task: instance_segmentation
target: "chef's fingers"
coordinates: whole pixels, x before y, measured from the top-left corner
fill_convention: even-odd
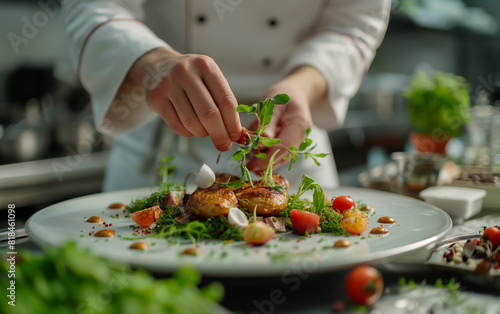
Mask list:
[[[165,119],[171,123],[182,122],[182,128],[177,125],[174,126],[182,133],[188,132],[200,137],[210,136],[216,148],[221,151],[226,151],[230,149],[232,144],[232,138],[239,139],[241,132],[241,126],[236,109],[236,100],[219,68],[211,58],[201,55],[185,55],[173,62],[164,75],[159,86],[152,91],[151,95],[153,111],[165,111],[160,103],[163,97],[170,101],[176,112],[178,119]]]
[[[272,138],[276,138],[277,136],[277,132],[278,124],[280,124],[283,116],[283,111],[286,109],[282,106],[275,106],[272,118],[270,122],[266,127],[262,135],[265,137]]]
[[[231,140],[227,132],[220,112],[201,78],[198,78],[185,87],[187,96],[188,97],[193,109],[201,123],[212,140],[216,148],[220,151],[226,151],[230,149],[232,144]]]
[[[268,148],[262,151],[267,155],[267,159],[260,159],[253,156],[249,158],[246,167],[251,171],[259,175],[264,172],[265,172],[269,163],[270,158],[279,148],[280,152],[274,158],[273,166],[273,170],[275,170],[286,162],[286,160],[283,160],[287,153],[283,147],[276,146]]]
[[[173,105],[178,116],[184,128],[185,128],[193,134],[201,138],[207,137],[209,134],[206,129],[203,122],[199,120],[198,114],[193,107],[191,101],[183,89],[179,88],[172,88],[169,93],[170,100]]]
[[[295,146],[298,147],[297,143],[302,142],[305,136],[302,128],[298,128],[295,126],[303,124],[301,121],[295,121],[291,120],[284,124],[277,126],[274,136],[281,139],[281,145],[276,145],[272,147],[264,149],[263,151],[267,156],[266,160],[253,157],[248,160],[247,167],[250,171],[257,173],[265,171],[269,163],[270,157],[278,150],[280,150],[274,158],[273,169],[275,169],[291,161],[289,158],[283,159],[290,153],[285,147]]]
[[[236,111],[238,104],[236,99],[226,79],[216,64],[214,62],[211,67],[206,69],[202,74],[202,78],[210,93],[211,97],[214,101],[221,114],[225,128],[232,141],[235,141],[239,139],[241,135],[242,128],[239,115]]]
[[[177,91],[177,94],[184,93],[177,84],[176,80],[170,75],[165,75],[156,87],[151,89],[151,90],[147,95],[147,104],[150,109],[161,117],[170,128],[175,133],[185,137],[194,137],[193,133],[185,127],[184,123],[178,113],[178,111],[172,102],[170,98],[177,102],[181,101],[182,97],[179,96],[171,97],[171,95],[177,95],[172,91]],[[184,113],[183,116],[187,116]],[[179,104],[177,106],[179,109]]]
[[[170,128],[174,132],[184,137],[193,137],[194,135],[184,127],[184,125],[177,114],[173,106],[169,100],[164,100],[160,106],[155,106],[153,111],[157,113],[164,121]]]

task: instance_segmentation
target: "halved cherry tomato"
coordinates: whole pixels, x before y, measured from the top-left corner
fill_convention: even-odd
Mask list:
[[[366,214],[356,208],[352,208],[344,212],[343,216],[344,216],[340,223],[343,228],[348,232],[353,235],[359,235],[364,232],[367,228],[368,224],[368,219]]]
[[[298,234],[303,235],[307,233],[311,234],[316,230],[319,225],[320,221],[320,217],[316,214],[309,212],[295,209],[290,210],[291,216],[291,221],[294,229]]]
[[[383,290],[383,278],[379,271],[374,267],[367,265],[362,265],[353,269],[348,275],[345,282],[346,291],[351,300],[356,303],[362,305],[370,305],[376,302],[382,294]]]
[[[265,223],[261,221],[256,222],[250,222],[243,232],[243,237],[246,242],[252,245],[258,246],[263,245],[271,239],[275,234],[275,230]]]
[[[163,211],[161,209],[159,205],[157,205],[140,211],[138,211],[130,214],[130,217],[140,226],[144,228],[147,227],[151,226],[152,224],[158,220]]]
[[[350,208],[356,207],[356,205],[353,199],[349,196],[342,195],[342,196],[335,197],[335,198],[332,203],[332,208],[342,214],[347,210],[352,209]]]
[[[483,234],[483,238],[486,240],[489,240],[492,244],[492,250],[495,250],[500,244],[500,228],[497,226],[494,226],[486,228]]]

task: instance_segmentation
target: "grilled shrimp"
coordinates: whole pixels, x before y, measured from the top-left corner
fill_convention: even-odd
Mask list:
[[[218,216],[227,216],[230,208],[233,207],[237,207],[238,201],[232,189],[217,184],[216,184],[204,189],[198,188],[190,195],[186,204],[186,207],[198,216],[206,218]]]

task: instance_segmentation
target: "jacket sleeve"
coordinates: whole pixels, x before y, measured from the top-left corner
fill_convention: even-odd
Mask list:
[[[169,47],[166,43],[158,38],[155,34],[140,21],[142,10],[142,1],[65,1],[62,5],[63,22],[70,44],[70,57],[74,66],[77,70],[78,78],[81,84],[90,94],[95,123],[98,130],[109,135],[116,135],[134,130],[148,123],[154,116],[145,103],[144,89],[139,87],[121,99],[115,100],[116,93],[128,71],[136,60],[145,53],[159,47]]]
[[[339,128],[342,124],[346,115],[349,101],[358,90],[378,47],[381,43],[387,27],[390,11],[390,0],[340,0],[336,1],[325,1],[320,14],[319,19],[310,36],[306,38],[298,50],[293,54],[285,68],[285,74],[299,66],[308,65],[317,68],[326,78],[328,86],[328,101],[313,108],[312,115],[315,125],[328,130]]]

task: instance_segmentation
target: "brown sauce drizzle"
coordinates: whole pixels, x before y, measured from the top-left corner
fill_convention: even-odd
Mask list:
[[[125,205],[121,203],[114,203],[110,204],[108,208],[111,209],[126,209],[126,205]]]
[[[200,248],[196,247],[188,247],[190,248],[186,248],[182,253],[184,255],[190,255],[201,256],[203,252],[202,251]]]
[[[396,220],[394,218],[386,216],[382,217],[380,217],[377,221],[377,222],[382,223],[388,224],[392,224],[396,223]]]
[[[115,235],[115,230],[105,229],[104,230],[100,230],[97,232],[96,232],[94,236],[99,237],[114,237]]]
[[[334,243],[333,247],[338,248],[346,248],[351,246],[351,244],[348,240],[344,239],[339,239],[341,240],[338,240]]]
[[[103,222],[102,218],[98,216],[92,216],[87,219],[87,222],[92,223],[99,223]]]
[[[148,251],[150,247],[149,246],[147,243],[143,242],[135,242],[128,248],[133,249],[145,251]]]
[[[371,230],[370,233],[373,234],[385,234],[389,233],[388,229],[385,228],[380,226],[381,227],[376,227]]]

